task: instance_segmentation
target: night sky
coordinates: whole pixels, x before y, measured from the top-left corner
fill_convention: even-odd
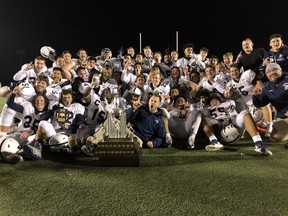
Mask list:
[[[109,47],[115,57],[122,45],[125,50],[129,46],[133,46],[138,53],[140,49],[140,32],[141,34],[141,48],[149,44],[153,51],[163,51],[167,48],[174,49],[178,48],[182,57],[182,47],[185,43],[192,42],[195,46],[195,52],[198,53],[200,48],[204,46],[210,49],[209,56],[214,54],[221,58],[224,53],[230,51],[236,56],[240,52],[242,39],[249,37],[253,39],[256,48],[260,46],[268,50],[268,39],[271,34],[276,33],[282,34],[284,42],[288,41],[288,1],[254,1],[250,0],[238,1],[190,1],[189,5],[176,0],[174,4],[154,1],[117,1],[116,5],[109,1],[63,1],[57,0],[43,1],[27,0],[23,1],[9,0],[2,0],[0,4],[0,40],[1,54],[0,69],[2,86],[10,83],[14,74],[20,69],[21,65],[31,61],[40,54],[39,49],[45,45],[53,47],[59,55],[64,50],[70,50],[75,56],[78,49],[83,48],[87,50],[89,55],[99,55],[102,48]],[[47,66],[51,67],[51,62],[47,61]],[[178,31],[178,38],[175,37]]]

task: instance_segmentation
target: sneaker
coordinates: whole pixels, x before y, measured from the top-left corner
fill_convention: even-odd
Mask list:
[[[212,143],[212,142],[204,148],[208,151],[219,151],[223,149],[224,147],[221,143],[217,141],[218,142],[213,143],[215,142]]]
[[[10,163],[15,164],[19,163],[24,162],[24,160],[22,156],[15,154],[11,154],[13,155],[10,155],[6,157],[5,158],[6,161]]]
[[[33,160],[40,160],[42,157],[41,149],[42,147],[41,143],[37,142],[36,142],[34,147],[28,144],[24,144],[22,148],[23,148],[24,153],[28,156]]]
[[[261,153],[262,155],[269,156],[273,154],[272,152],[268,150],[265,146],[259,147],[255,145],[255,149],[254,147],[255,152]]]
[[[168,133],[167,132],[165,139],[165,143],[169,146],[167,147],[171,147],[173,142],[173,140],[170,134]]]
[[[188,149],[190,150],[195,148],[195,135],[193,134],[191,134],[188,139],[188,143],[187,148]]]

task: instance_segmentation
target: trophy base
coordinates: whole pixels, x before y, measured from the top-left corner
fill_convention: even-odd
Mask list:
[[[142,149],[136,139],[130,140],[128,140],[124,138],[106,138],[105,140],[98,143],[93,154],[92,159],[93,165],[98,166],[140,166],[142,151]]]

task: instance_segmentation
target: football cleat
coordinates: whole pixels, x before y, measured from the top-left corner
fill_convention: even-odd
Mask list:
[[[265,156],[272,156],[270,155],[274,154],[265,147],[258,147],[255,145],[254,151],[260,153]]]
[[[214,142],[216,143],[213,142],[212,144],[212,142],[204,148],[208,151],[219,151],[223,149],[225,147],[219,142]]]

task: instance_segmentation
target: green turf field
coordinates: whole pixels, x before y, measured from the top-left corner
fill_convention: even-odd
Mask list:
[[[7,216],[51,216],[66,216],[103,215],[132,216],[141,215],[170,216],[174,215],[185,216],[203,215],[240,216],[288,216],[288,183],[288,170],[287,150],[283,148],[283,143],[267,143],[273,155],[269,157],[262,156],[253,151],[253,145],[249,138],[245,138],[236,144],[227,146],[220,152],[207,152],[200,142],[198,149],[190,151],[178,149],[144,149],[139,167],[101,167],[93,165],[91,158],[87,157],[69,158],[56,157],[43,159],[39,161],[27,161],[23,163],[14,165],[5,163],[0,163],[0,215]],[[0,99],[1,107],[6,100]]]

